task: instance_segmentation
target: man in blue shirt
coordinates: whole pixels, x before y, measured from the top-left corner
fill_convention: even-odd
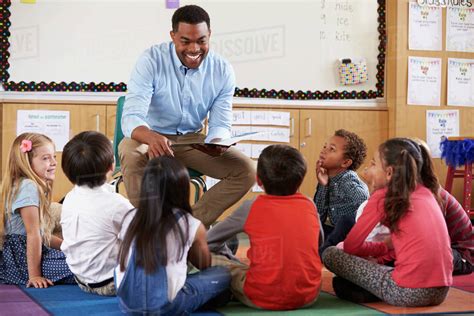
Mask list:
[[[210,20],[206,11],[196,5],[188,5],[177,10],[172,17],[171,42],[155,45],[145,51],[138,59],[130,79],[122,119],[122,127],[125,137],[119,146],[121,165],[125,185],[129,199],[137,207],[143,170],[148,160],[156,156],[170,155],[175,157],[188,167],[221,181],[202,196],[193,208],[195,216],[208,226],[214,222],[220,214],[237,201],[248,191],[255,181],[255,167],[251,160],[234,148],[201,145],[185,146],[173,146],[173,144],[217,140],[231,137],[232,99],[235,88],[235,79],[232,67],[226,60],[209,50],[210,28]],[[208,133],[207,137],[202,133],[205,119],[208,118]]]

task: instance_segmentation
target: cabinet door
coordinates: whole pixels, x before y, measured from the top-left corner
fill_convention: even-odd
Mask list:
[[[282,112],[286,112],[290,113],[290,119],[289,126],[283,126],[255,124],[242,124],[247,128],[250,126],[256,126],[272,128],[289,128],[289,143],[276,142],[272,141],[243,141],[242,144],[257,144],[262,145],[281,144],[285,144],[289,145],[298,149],[299,145],[299,110],[295,109],[275,109],[248,107],[244,107],[236,106],[233,111],[265,111]],[[243,200],[252,199],[262,193],[257,192],[253,192],[252,188],[244,197],[230,208],[224,212],[218,220],[222,220],[230,214],[239,206],[240,206]],[[257,158],[253,158],[256,168],[257,162]]]
[[[5,170],[7,156],[11,145],[16,136],[17,118],[17,110],[43,110],[66,111],[70,111],[70,123],[69,138],[71,138],[80,132],[90,130],[98,131],[104,133],[106,132],[106,107],[101,105],[82,105],[78,104],[74,105],[58,104],[3,104],[3,110],[2,149],[2,175]],[[73,187],[62,171],[61,162],[62,152],[57,152],[57,157],[58,165],[56,171],[56,178],[54,182],[53,197],[53,201],[58,201]]]
[[[314,110],[300,110],[300,150],[307,160],[308,166],[308,172],[301,188],[301,192],[309,196],[313,196],[315,191],[317,182],[315,170],[320,151],[327,139],[333,135],[336,130],[343,129],[354,132],[360,136],[365,142],[368,148],[368,152],[367,157],[363,164],[358,171],[360,176],[364,168],[369,162],[379,144],[386,140],[388,136],[388,111],[364,110],[330,110],[316,109]]]

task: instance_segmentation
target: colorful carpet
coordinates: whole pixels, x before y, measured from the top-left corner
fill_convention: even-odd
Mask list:
[[[252,309],[233,301],[227,306],[216,311],[201,311],[192,315],[205,316],[228,315],[234,316],[243,315],[264,315],[269,314],[277,316],[284,315],[365,315],[402,314],[410,315],[419,314],[450,314],[455,315],[474,314],[474,274],[455,277],[453,286],[450,290],[447,298],[443,304],[434,307],[406,308],[395,307],[381,302],[361,305],[342,300],[336,297],[332,288],[332,280],[333,274],[327,270],[323,268],[322,283],[322,292],[317,302],[309,308],[291,311],[272,312]],[[55,315],[81,316],[86,315],[121,315],[118,304],[116,297],[103,297],[82,292],[77,286],[69,285],[59,285],[45,289],[39,289],[20,287],[9,285],[0,285],[0,315],[30,315],[34,316]]]
[[[10,285],[0,285],[0,314],[5,315],[16,316],[25,315],[44,316],[49,315],[39,304],[34,301],[18,287]]]
[[[204,311],[192,314],[199,316],[206,316],[229,315],[233,316],[244,315],[264,315],[269,314],[277,316],[286,315],[351,315],[416,314],[474,314],[474,294],[469,292],[454,288],[451,289],[445,302],[439,306],[418,308],[398,308],[381,302],[361,305],[339,299],[333,293],[331,285],[331,273],[326,270],[323,274],[323,288],[318,301],[310,307],[293,311],[268,311],[251,309],[237,302],[233,302],[217,311]],[[116,298],[112,297],[103,297],[82,292],[77,286],[67,285],[59,285],[45,289],[35,289],[6,285],[0,285],[0,315],[31,315],[35,316],[52,315],[69,315],[73,316],[94,315],[107,315],[112,316],[121,315]]]
[[[445,301],[438,306],[410,308],[393,306],[382,302],[362,304],[365,306],[379,311],[386,314],[393,314],[397,315],[402,314],[406,315],[415,314],[441,314],[445,315],[450,314],[474,314],[474,295],[473,293],[455,288],[451,288]],[[322,290],[327,293],[335,295],[332,286],[332,280],[333,274],[327,270],[323,268],[323,283]],[[459,277],[455,277],[456,280]]]
[[[106,315],[108,316],[123,315],[120,311],[118,305],[117,297],[105,297],[86,293],[80,290],[78,286],[72,285],[57,285],[46,289],[25,288],[23,287],[10,286],[18,291],[30,300],[31,304],[39,305],[43,308],[39,310],[44,314],[36,313],[28,314],[27,310],[23,308],[23,305],[16,307],[19,313],[16,315],[32,315],[36,316],[49,315],[62,315],[73,316],[96,315]],[[193,313],[194,316],[216,316],[221,314],[214,312],[203,311],[201,312]],[[1,310],[0,314],[3,315]]]
[[[326,293],[321,293],[318,299],[318,301],[308,308],[290,311],[273,311],[257,310],[250,308],[238,303],[232,303],[224,308],[218,309],[218,311],[225,315],[234,316],[244,315],[247,316],[267,315],[278,316],[293,315],[297,316],[310,315],[348,315],[384,315],[383,313],[364,306],[341,300],[334,296]]]

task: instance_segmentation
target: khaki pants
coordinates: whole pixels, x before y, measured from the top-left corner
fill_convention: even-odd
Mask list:
[[[62,208],[62,204],[56,202],[52,202],[50,206],[49,212],[51,216],[51,221],[49,227],[46,228],[51,231],[52,234],[62,239],[62,228],[60,223]]]
[[[208,227],[228,208],[238,201],[241,197],[247,193],[255,181],[255,163],[235,148],[230,148],[220,156],[216,157],[211,156],[189,146],[179,146],[173,148],[174,156],[186,166],[213,178],[222,180],[205,193],[193,207],[194,216],[201,220],[204,225]],[[140,143],[130,138],[124,138],[119,145],[119,152],[121,163],[121,168],[128,197],[134,206],[138,206],[141,181],[145,167],[149,159],[147,154],[148,146]],[[183,136],[164,135],[176,143],[204,140],[205,134],[188,134]]]
[[[239,301],[248,306],[257,309],[262,309],[251,302],[252,301],[245,295],[244,290],[244,286],[247,272],[249,268],[248,265],[231,260],[224,256],[212,254],[212,266],[223,266],[227,267],[230,271],[232,279],[231,280],[231,290],[233,294]]]
[[[244,290],[244,286],[246,279],[246,274],[249,269],[248,265],[231,260],[224,256],[220,255],[212,254],[212,266],[223,266],[227,267],[230,271],[232,279],[231,280],[231,290],[234,296],[242,303],[252,308],[259,309],[263,309],[257,306],[245,295]],[[305,308],[310,306],[314,304],[317,300],[319,296],[320,288],[318,288],[316,297],[312,301],[298,308]]]

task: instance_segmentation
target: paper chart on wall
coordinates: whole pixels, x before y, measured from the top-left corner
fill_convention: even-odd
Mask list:
[[[251,135],[246,141],[266,141],[284,143],[290,143],[290,129],[288,128],[273,127],[257,126],[232,126],[231,133],[233,137],[240,134],[252,132],[253,133],[257,133],[259,134]]]
[[[447,105],[466,106],[474,106],[474,59],[458,59],[450,58],[448,61],[448,78],[447,101]]]
[[[290,112],[268,111],[242,111],[238,110],[233,112],[233,125],[262,125],[285,126],[290,126]]]
[[[422,7],[415,2],[410,2],[409,11],[409,50],[442,50],[442,9],[438,7],[430,7],[426,6]]]
[[[409,57],[408,64],[408,84],[407,103],[411,105],[423,105],[440,106],[441,76],[441,58]]]
[[[447,137],[455,136],[459,136],[459,110],[429,110],[426,112],[427,142],[430,148],[432,157],[435,158],[441,158],[440,142]]]
[[[449,51],[470,52],[474,52],[474,8],[465,8],[447,7],[446,30],[446,50]]]
[[[70,112],[68,111],[30,110],[17,110],[17,127],[16,134],[19,135],[25,132],[32,132],[46,135],[52,139],[56,147],[56,151],[61,152],[66,143],[69,141],[70,117]]]
[[[251,115],[250,111],[238,111],[234,110],[232,114],[233,114],[233,118],[232,125],[251,125]]]
[[[251,126],[251,131],[260,133],[253,136],[251,140],[258,141],[266,141],[286,143],[290,143],[290,132],[289,128],[278,128],[255,126]]]

